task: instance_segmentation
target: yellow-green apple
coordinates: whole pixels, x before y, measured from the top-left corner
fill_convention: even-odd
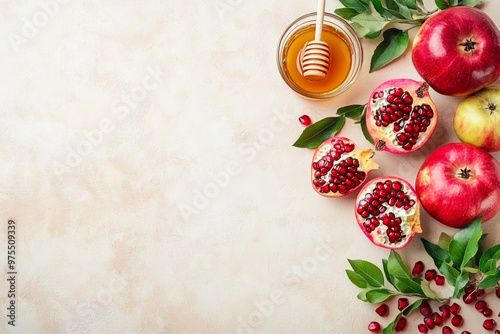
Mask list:
[[[488,151],[492,152],[500,150],[500,85],[491,85],[471,95],[460,102],[456,110],[454,118],[454,125],[455,131],[459,139],[463,142],[468,143]]]

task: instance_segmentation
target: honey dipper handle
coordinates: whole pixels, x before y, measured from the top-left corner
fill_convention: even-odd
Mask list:
[[[321,41],[322,30],[323,26],[324,15],[325,5],[325,0],[318,0],[317,16],[316,21],[315,40],[316,41]]]

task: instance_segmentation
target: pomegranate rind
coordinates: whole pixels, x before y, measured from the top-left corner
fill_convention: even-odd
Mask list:
[[[369,101],[367,105],[366,118],[366,126],[369,133],[374,141],[375,149],[389,152],[397,154],[405,154],[414,152],[423,146],[433,133],[437,124],[437,119],[438,115],[436,107],[429,95],[427,82],[417,81],[410,79],[392,79],[381,84],[371,93]],[[392,122],[388,127],[377,126],[374,117],[374,111],[383,106],[383,100],[381,99],[374,103],[373,98],[374,94],[378,92],[384,92],[384,96],[388,96],[388,91],[393,88],[402,88],[412,94],[413,100],[413,106],[418,105],[426,104],[430,106],[434,114],[432,119],[425,132],[421,132],[415,145],[409,150],[406,150],[397,144],[396,134],[393,130]]]
[[[422,229],[420,221],[420,203],[418,199],[417,193],[411,184],[407,181],[401,178],[394,176],[384,176],[372,180],[366,183],[357,196],[354,208],[356,218],[358,225],[369,240],[374,244],[380,247],[394,250],[403,248],[409,244],[416,233],[422,233]],[[366,193],[371,193],[378,182],[384,182],[388,180],[400,182],[405,188],[405,192],[409,193],[411,199],[415,199],[415,204],[410,210],[398,209],[406,211],[407,215],[405,216],[398,215],[403,221],[403,217],[405,218],[401,225],[405,224],[406,230],[403,231],[407,234],[406,235],[405,239],[398,243],[391,243],[387,241],[384,235],[386,228],[382,224],[375,230],[370,233],[366,231],[363,225],[365,219],[357,211],[358,205],[365,197]],[[392,212],[391,207],[389,207],[386,212]]]
[[[362,150],[351,140],[345,137],[331,137],[323,142],[315,151],[313,156],[312,163],[318,162],[329,150],[333,148],[334,143],[340,140],[349,145],[353,144],[355,148],[352,152],[349,152],[346,156],[351,156],[359,160],[360,165],[357,170],[365,172],[365,178],[357,187],[349,189],[346,193],[334,192],[331,191],[327,192],[320,192],[318,187],[315,186],[313,182],[315,178],[315,169],[311,167],[311,183],[314,190],[323,197],[334,198],[343,197],[351,194],[361,187],[365,183],[368,178],[368,174],[373,170],[379,169],[379,165],[372,159],[375,153],[373,150]],[[344,155],[342,155],[340,160],[343,160]]]

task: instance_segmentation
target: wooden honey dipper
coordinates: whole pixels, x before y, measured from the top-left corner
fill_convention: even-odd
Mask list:
[[[330,63],[330,50],[328,44],[321,40],[325,6],[325,0],[318,0],[318,5],[316,22],[315,37],[314,41],[306,42],[306,43],[300,52],[297,59],[297,66],[300,73],[307,79],[315,81],[321,80],[325,78],[329,69]]]

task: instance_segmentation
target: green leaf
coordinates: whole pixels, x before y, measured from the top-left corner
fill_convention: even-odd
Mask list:
[[[389,272],[387,267],[388,263],[389,262],[385,259],[382,259],[383,268],[387,281],[397,289],[398,288],[394,285],[392,277]]]
[[[376,48],[373,55],[371,59],[370,69],[370,73],[386,65],[402,55],[408,46],[409,40],[408,32],[400,30],[396,28],[391,28],[386,30],[383,34],[384,39]]]
[[[453,298],[459,298],[468,282],[469,278],[469,274],[466,272],[462,272],[460,276],[457,279],[455,284],[455,288],[453,296]]]
[[[350,8],[355,10],[360,13],[368,13],[370,10],[369,6],[365,1],[361,0],[340,0],[340,1],[346,8]]]
[[[482,256],[485,250],[485,249],[482,245],[482,241],[486,238],[488,234],[486,233],[484,233],[481,237],[480,241],[479,242],[479,248],[474,259],[474,263],[479,267],[479,263],[480,259]]]
[[[370,14],[364,13],[357,15],[351,19],[352,23],[351,26],[355,29],[358,34],[363,37],[367,36],[373,38],[374,34],[380,33],[388,22],[388,21],[375,12]]]
[[[498,284],[500,280],[500,267],[498,267],[494,275],[490,275],[481,281],[478,287],[480,289],[492,288]]]
[[[303,132],[297,141],[292,145],[300,148],[316,148],[327,139],[336,135],[342,128],[345,122],[345,116],[339,117],[328,117],[321,120],[305,128]]]
[[[428,254],[433,260],[436,267],[440,268],[443,262],[447,262],[451,261],[451,259],[449,253],[437,245],[430,242],[422,238],[421,240],[424,246],[424,248]]]
[[[357,119],[363,115],[365,108],[366,105],[350,105],[338,109],[337,112],[338,115],[343,115],[346,117],[353,119]]]
[[[445,0],[435,0],[435,3],[438,8],[442,10],[443,10],[450,7],[448,2]]]
[[[392,296],[392,294],[389,290],[385,289],[373,289],[375,290],[370,290],[366,292],[366,298],[368,302],[373,303],[379,303],[386,300],[387,299]]]
[[[460,274],[460,272],[445,262],[442,262],[438,269],[443,276],[445,276],[445,277],[447,281],[450,285],[455,286],[458,278]]]
[[[422,290],[421,285],[410,278],[400,277],[393,277],[394,284],[398,291],[408,294],[417,294],[424,295],[424,291]]]
[[[390,19],[403,19],[403,18],[398,12],[398,15],[394,15],[387,10],[382,4],[382,0],[372,0],[372,3],[376,11],[383,17]]]
[[[440,236],[438,241],[438,245],[444,250],[448,251],[449,249],[449,245],[452,239],[453,238],[449,235],[443,232],[442,232]]]
[[[357,298],[361,300],[362,301],[367,302],[366,293],[370,290],[364,290],[359,293],[358,292]]]
[[[419,299],[407,307],[395,317],[395,319],[383,330],[383,334],[391,334],[394,332],[396,324],[403,315],[407,317],[410,313],[419,308],[422,303],[423,299]]]
[[[457,6],[459,1],[457,0],[449,0],[450,6]]]
[[[347,275],[350,281],[355,285],[360,288],[365,288],[369,285],[368,284],[364,278],[358,274],[353,271],[349,270],[346,270]]]
[[[334,11],[337,15],[349,21],[355,16],[359,14],[359,12],[354,9],[350,8],[339,8]]]
[[[483,233],[482,224],[481,226],[482,216],[476,219],[471,223],[462,229],[454,235],[452,240],[449,245],[449,253],[455,267],[461,269],[474,257],[478,250],[478,244],[481,237]]]
[[[395,278],[407,278],[412,279],[412,277],[410,271],[406,265],[404,263],[401,257],[396,251],[392,250],[391,251],[388,260],[388,262],[387,267],[390,274]]]
[[[359,123],[361,127],[363,135],[364,135],[365,139],[373,145],[374,145],[374,141],[369,132],[367,128],[366,121],[366,114],[363,114]]]
[[[421,282],[421,288],[425,296],[431,299],[436,299],[437,297],[436,293],[430,288],[430,282],[423,280]]]
[[[412,19],[412,14],[409,8],[407,7],[406,0],[385,0],[389,3],[390,1],[394,1],[397,7],[398,8],[394,8],[399,11],[400,14],[404,16],[404,18],[408,19]]]
[[[400,312],[392,322],[383,330],[382,334],[392,334],[394,331],[397,323],[401,317],[402,316],[402,312]]]
[[[462,3],[463,6],[468,6],[473,7],[482,2],[482,0],[463,0]]]
[[[485,251],[480,259],[479,265],[480,271],[488,275],[494,273],[496,268],[496,264],[500,258],[500,244],[490,248]]]
[[[402,312],[403,315],[406,316],[407,316],[412,312],[420,307],[423,301],[423,299],[418,299],[413,303],[405,308]]]
[[[479,269],[470,267],[468,267],[467,266],[463,268],[463,271],[465,271],[469,273],[476,274],[480,272]]]
[[[416,2],[416,0],[405,0],[406,6],[411,9],[416,10],[418,9]]]
[[[352,267],[354,271],[362,277],[367,283],[369,285],[373,287],[381,287],[384,283],[384,279],[382,271],[375,265],[367,261],[361,260],[348,260]]]

